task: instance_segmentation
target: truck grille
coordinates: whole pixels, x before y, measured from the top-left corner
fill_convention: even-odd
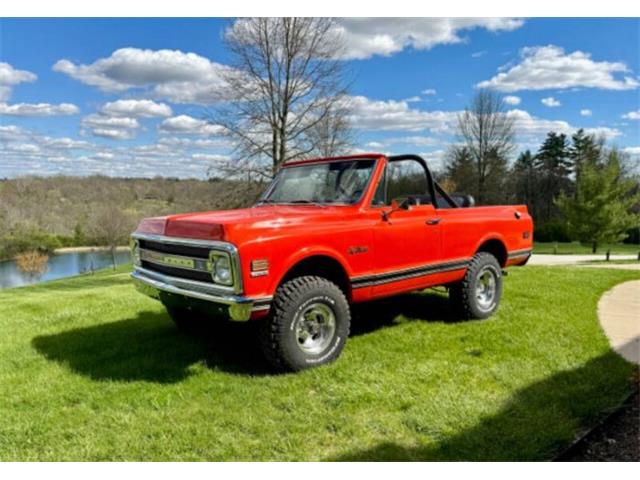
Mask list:
[[[171,276],[208,283],[213,283],[209,265],[209,257],[210,249],[206,247],[202,247],[158,242],[148,240],[140,239],[139,244],[141,263],[142,268]]]
[[[206,247],[193,246],[167,243],[162,243],[143,239],[139,239],[139,244],[140,248],[163,253],[171,254],[204,259],[208,259],[209,255],[210,249]]]

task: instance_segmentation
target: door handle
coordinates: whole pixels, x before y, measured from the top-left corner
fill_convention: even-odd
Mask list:
[[[433,218],[426,220],[425,224],[426,223],[428,225],[436,225],[440,223],[441,219],[442,218]]]

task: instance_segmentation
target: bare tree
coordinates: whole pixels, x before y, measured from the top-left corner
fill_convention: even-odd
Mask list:
[[[113,268],[116,269],[115,249],[121,245],[127,245],[128,236],[135,227],[135,223],[132,216],[115,205],[108,204],[98,209],[93,217],[90,226],[90,233],[101,244],[108,245],[112,258]]]
[[[514,120],[507,115],[502,97],[492,91],[481,90],[475,96],[470,107],[466,109],[458,118],[457,131],[461,144],[453,149],[465,149],[465,153],[470,157],[473,167],[471,180],[475,187],[471,193],[475,196],[478,204],[492,203],[504,200],[504,182],[507,171],[508,156],[513,151],[514,131]]]
[[[223,95],[227,96],[210,116],[211,123],[220,125],[224,134],[230,137],[237,146],[235,156],[242,160],[235,163],[234,169],[269,177],[277,171],[282,163],[292,158],[332,152],[345,148],[348,138],[346,87],[344,64],[339,58],[343,49],[342,38],[333,20],[328,18],[248,18],[238,20],[226,30],[225,42],[232,56],[231,68],[224,74],[227,87]]]

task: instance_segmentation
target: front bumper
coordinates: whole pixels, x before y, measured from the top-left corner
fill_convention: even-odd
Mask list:
[[[232,294],[227,291],[221,290],[214,285],[202,282],[169,276],[140,267],[136,267],[131,276],[137,289],[144,294],[158,300],[163,300],[163,294],[194,299],[213,304],[220,310],[226,311],[228,317],[235,321],[248,321],[254,312],[267,311],[270,307],[271,297],[255,298]]]

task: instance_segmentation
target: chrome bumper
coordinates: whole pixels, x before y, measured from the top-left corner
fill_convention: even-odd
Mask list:
[[[221,290],[214,285],[186,279],[169,276],[140,267],[136,267],[131,276],[137,289],[142,293],[156,299],[160,299],[160,291],[214,303],[228,307],[228,314],[231,319],[237,321],[245,321],[249,320],[253,312],[266,310],[270,308],[271,297],[253,298],[232,294]]]

